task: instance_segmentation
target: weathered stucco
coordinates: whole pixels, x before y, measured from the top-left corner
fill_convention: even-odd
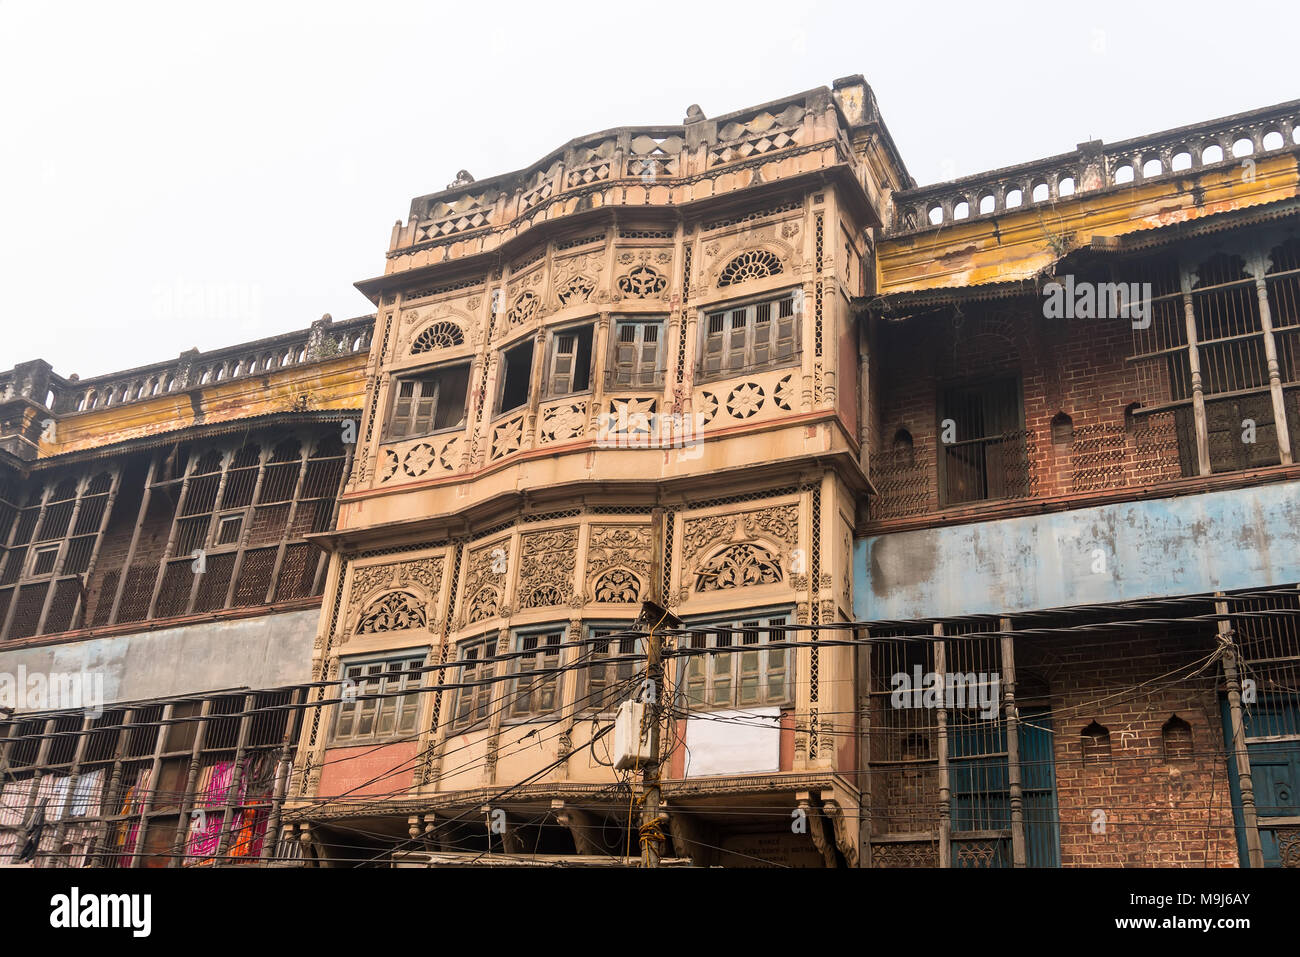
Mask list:
[[[1156,500],[1138,501],[993,522],[915,530],[859,539],[855,546],[855,613],[858,620],[907,619],[976,614],[990,614],[1285,584],[1300,579],[1300,483],[1294,482]]]
[[[236,620],[207,622],[143,633],[0,651],[0,673],[16,675],[21,665],[28,674],[103,674],[104,704],[138,701],[236,688],[266,689],[310,680],[310,664],[319,608]]]

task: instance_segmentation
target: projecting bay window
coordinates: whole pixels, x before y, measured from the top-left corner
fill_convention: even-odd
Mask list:
[[[740,373],[784,366],[796,362],[799,331],[801,291],[793,291],[776,298],[707,313],[704,318],[701,357],[701,373],[704,380],[723,378]]]
[[[1002,378],[990,382],[944,388],[940,395],[939,450],[939,485],[943,505],[953,505],[972,501],[1020,497],[1029,494],[1029,477],[1019,380],[1015,378]]]
[[[587,325],[554,331],[550,334],[546,396],[557,397],[586,391],[591,388],[592,349],[594,326]]]
[[[497,640],[495,633],[479,639],[460,643],[457,652],[461,667],[456,670],[455,682],[463,687],[456,689],[456,705],[453,713],[452,728],[457,731],[465,731],[489,719],[495,669],[495,662],[488,660],[495,655]]]
[[[580,670],[586,680],[585,692],[578,702],[579,710],[613,711],[621,701],[631,698],[636,689],[636,679],[644,672],[644,648],[642,640],[634,634],[629,634],[630,623],[626,625],[592,626],[589,630],[589,638],[597,639],[587,646],[591,666]]]
[[[691,625],[689,648],[700,653],[686,655],[685,706],[688,710],[731,709],[788,705],[792,703],[794,649],[766,647],[771,644],[794,640],[783,630],[789,619],[787,615],[758,614],[754,616]]]
[[[516,635],[515,650],[524,653],[510,661],[510,672],[516,676],[510,683],[509,691],[511,699],[510,714],[512,718],[527,718],[542,717],[555,711],[559,705],[559,672],[561,648],[564,633],[561,628],[538,632],[527,632]]]
[[[392,411],[388,422],[387,438],[393,439],[414,437],[464,425],[468,395],[469,363],[460,363],[417,375],[397,379],[393,386]]]
[[[373,661],[345,664],[340,691],[341,700],[333,738],[333,744],[362,744],[410,736],[415,733],[422,695],[417,692],[422,682],[421,668],[425,665],[425,655],[379,661]]]
[[[609,384],[612,389],[657,386],[661,381],[664,350],[663,320],[648,321],[627,319],[616,321],[614,326]]]

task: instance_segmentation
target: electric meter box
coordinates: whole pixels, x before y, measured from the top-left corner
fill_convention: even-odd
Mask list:
[[[619,770],[628,770],[650,763],[654,757],[650,749],[650,728],[646,721],[646,703],[634,701],[626,701],[620,704],[615,720],[613,754],[615,761],[615,767]]]

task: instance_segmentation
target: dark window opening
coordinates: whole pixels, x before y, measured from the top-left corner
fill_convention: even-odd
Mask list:
[[[533,342],[531,338],[503,352],[503,378],[499,413],[507,412],[527,404],[531,389],[531,372],[533,357]]]
[[[1024,431],[1022,426],[1019,381],[1013,377],[976,385],[950,387],[943,390],[939,428],[940,482],[944,505],[981,500],[1021,497],[1029,494],[1029,472]]]

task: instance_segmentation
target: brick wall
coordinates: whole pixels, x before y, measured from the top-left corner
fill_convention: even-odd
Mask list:
[[[1188,667],[1211,653],[1214,638],[1207,632],[1134,636],[1017,641],[1017,674],[1047,680],[1052,708],[1062,866],[1238,866],[1222,725],[1216,688],[1217,664],[1198,677],[1188,678]],[[1109,731],[1110,759],[1083,762],[1084,730],[1094,722]],[[1191,729],[1190,757],[1167,756],[1164,728],[1175,715]],[[1105,812],[1105,833],[1093,833],[1094,811]],[[1171,750],[1184,743],[1171,739]]]

